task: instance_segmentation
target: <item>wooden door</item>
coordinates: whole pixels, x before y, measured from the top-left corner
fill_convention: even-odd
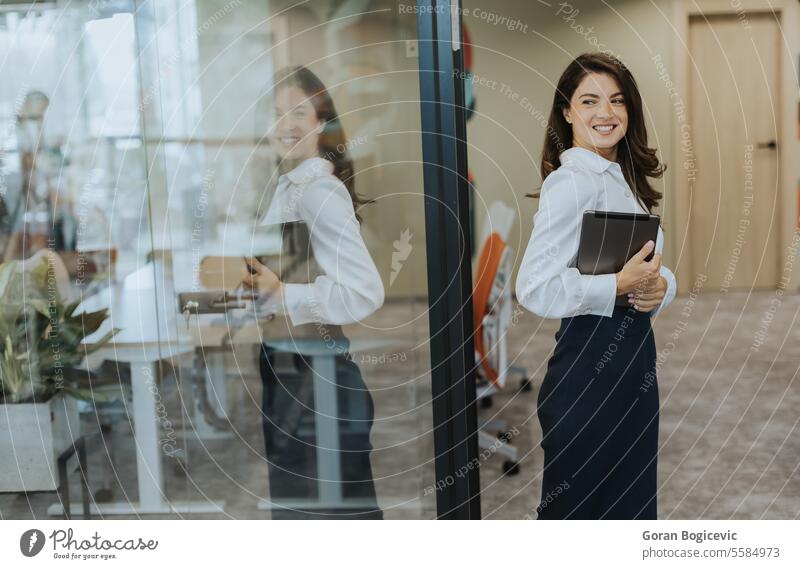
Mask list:
[[[780,201],[779,180],[780,84],[780,40],[778,24],[773,14],[747,13],[744,19],[735,15],[696,16],[691,18],[689,33],[691,91],[689,114],[692,148],[684,148],[684,159],[693,151],[697,173],[690,196],[689,232],[692,274],[707,274],[710,289],[726,289],[775,288],[780,276],[779,213]]]

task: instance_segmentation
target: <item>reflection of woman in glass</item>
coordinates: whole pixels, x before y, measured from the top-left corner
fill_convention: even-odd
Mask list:
[[[283,238],[283,250],[278,259],[248,259],[253,274],[243,271],[243,285],[257,289],[261,296],[269,295],[278,313],[264,324],[260,366],[263,385],[263,426],[269,470],[270,494],[277,515],[289,517],[308,516],[310,508],[299,505],[304,501],[315,503],[314,512],[325,516],[360,517],[383,517],[376,500],[370,460],[370,431],[373,419],[373,402],[357,366],[348,356],[349,343],[339,326],[360,321],[383,305],[384,291],[381,279],[360,234],[360,220],[355,211],[360,203],[354,191],[352,164],[347,154],[345,136],[329,93],[319,79],[305,67],[286,69],[276,75],[274,96],[276,123],[269,136],[279,159],[280,176],[261,224],[280,226]],[[329,420],[319,403],[320,389],[330,385],[312,362],[335,361],[335,404],[339,436],[333,464],[338,462],[339,480],[319,480],[325,468],[317,463],[317,420]]]

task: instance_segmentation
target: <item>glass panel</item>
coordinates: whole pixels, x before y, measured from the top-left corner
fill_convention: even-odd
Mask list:
[[[88,10],[44,10],[40,12],[0,12],[0,42],[5,43],[0,118],[2,122],[4,223],[4,260],[26,258],[52,243],[50,248],[71,252],[64,260],[70,270],[84,252],[89,273],[74,283],[83,289],[97,284],[100,276],[107,280],[125,276],[136,263],[137,248],[122,245],[149,238],[143,204],[145,176],[138,110],[138,77],[135,58],[133,13],[110,13],[101,19],[94,19]],[[108,265],[112,260],[119,264],[115,273]]]
[[[0,14],[0,43],[3,55],[0,86],[0,181],[0,243],[3,253],[3,275],[18,275],[3,281],[3,309],[0,322],[4,356],[21,355],[25,365],[1,376],[7,425],[2,425],[0,492],[54,490],[63,478],[58,469],[58,457],[69,459],[67,473],[73,497],[80,496],[72,440],[86,445],[92,498],[122,501],[115,513],[132,513],[126,502],[137,502],[136,448],[133,439],[132,384],[146,390],[157,385],[152,369],[137,368],[130,363],[143,358],[155,365],[159,357],[144,357],[159,340],[155,282],[146,257],[152,249],[148,217],[147,160],[140,119],[140,89],[135,16],[132,2],[75,3],[59,2],[35,7],[4,7]],[[46,492],[26,495],[4,494],[0,502],[3,518],[42,517],[60,512],[55,496]],[[113,342],[85,357],[84,336],[94,348],[114,326],[120,329]],[[21,395],[13,382],[19,373],[25,390]],[[26,283],[22,293],[13,293],[20,279]]]
[[[0,333],[38,308],[41,325],[14,339],[13,353],[41,353],[57,343],[61,360],[3,371],[4,406],[33,417],[24,403],[37,400],[57,416],[48,439],[30,430],[50,421],[23,421],[3,412],[2,467],[0,509],[3,518],[45,517],[62,511],[54,493],[18,494],[19,490],[54,490],[60,480],[57,461],[70,433],[85,443],[90,502],[103,515],[139,516],[431,518],[435,517],[418,77],[415,15],[386,0],[364,3],[316,1],[312,3],[182,0],[90,2],[86,0],[0,10],[0,43],[4,57],[0,87],[0,144],[2,148],[2,244],[5,261],[27,259],[24,264],[2,266],[5,291],[13,295],[26,277],[30,296],[16,304],[4,302]],[[48,329],[47,301],[57,298],[60,331],[70,324],[63,308],[71,298],[81,303],[76,313],[100,310],[96,317],[80,320],[76,343]],[[73,514],[80,513],[81,489],[73,458],[65,454]],[[257,295],[242,284],[245,257],[260,271]],[[114,326],[115,337],[83,361],[81,338],[93,346]],[[11,388],[32,378],[46,388],[34,396]],[[16,468],[26,451],[41,459],[30,471]],[[79,387],[87,401],[73,399]],[[58,295],[47,287],[57,281]]]
[[[165,271],[165,290],[172,286],[180,316],[160,344],[163,351],[181,352],[177,359],[183,416],[169,444],[177,448],[180,468],[164,471],[168,497],[191,512],[242,517],[415,518],[435,516],[425,277],[425,253],[415,16],[403,14],[394,2],[371,2],[368,9],[348,3],[232,2],[198,1],[144,3],[137,16],[152,23],[157,46],[156,65],[142,63],[144,91],[156,95],[143,106],[153,160],[149,170],[154,242]],[[257,295],[242,283],[247,259],[257,272]]]

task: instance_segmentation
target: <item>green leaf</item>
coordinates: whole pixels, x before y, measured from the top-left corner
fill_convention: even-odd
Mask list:
[[[84,312],[69,318],[64,321],[71,326],[77,324],[84,332],[84,336],[88,336],[97,331],[108,316],[108,309],[103,309],[93,312]]]
[[[80,301],[65,304],[55,291],[47,289],[52,267],[46,258],[41,263],[28,271],[21,270],[18,261],[0,264],[0,290],[3,300],[0,304],[0,338],[4,339],[0,351],[0,400],[9,403],[20,403],[28,401],[44,401],[63,388],[77,397],[98,400],[80,389],[78,379],[71,371],[79,366],[86,355],[102,347],[119,329],[112,329],[98,341],[88,345],[83,344],[85,337],[97,331],[108,316],[108,309],[76,314]]]
[[[66,305],[64,309],[64,318],[69,319],[81,303],[81,300],[76,300]]]
[[[50,307],[47,301],[43,299],[38,298],[34,298],[27,301],[27,305],[33,308],[40,314],[44,316],[49,320],[51,316]]]
[[[99,403],[111,401],[113,399],[104,393],[87,388],[79,388],[69,386],[71,387],[65,387],[64,391],[72,397],[91,403]]]
[[[93,353],[101,348],[110,341],[112,337],[118,333],[122,329],[118,328],[114,328],[97,341],[91,344],[85,344],[85,352],[87,355]]]
[[[0,265],[0,296],[6,299],[6,290],[13,276],[17,273],[18,261],[11,261]]]

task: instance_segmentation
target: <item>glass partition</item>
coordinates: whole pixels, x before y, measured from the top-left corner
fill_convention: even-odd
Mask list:
[[[146,202],[146,172],[139,114],[139,86],[136,59],[134,16],[133,12],[109,12],[101,16],[85,8],[0,11],[0,40],[5,44],[0,118],[2,130],[4,260],[23,259],[48,246],[58,250],[80,290],[126,275],[137,263],[138,249],[130,244],[149,239]],[[79,263],[84,271],[78,276]]]
[[[38,250],[52,252],[65,269],[64,295],[81,301],[78,311],[109,310],[99,330],[88,330],[87,345],[95,345],[113,328],[116,334],[70,372],[85,399],[74,405],[81,429],[53,425],[85,443],[88,500],[95,515],[260,518],[431,518],[436,516],[429,349],[416,15],[396,2],[161,0],[157,1],[63,2],[0,11],[0,37],[6,58],[0,90],[3,181],[3,243],[6,260],[30,258]],[[64,501],[49,493],[21,494],[10,489],[0,497],[3,518],[60,515]],[[52,459],[47,467],[55,484],[58,458],[64,458],[73,515],[82,509],[78,461],[36,435],[35,448]],[[27,434],[15,431],[16,448]]]

